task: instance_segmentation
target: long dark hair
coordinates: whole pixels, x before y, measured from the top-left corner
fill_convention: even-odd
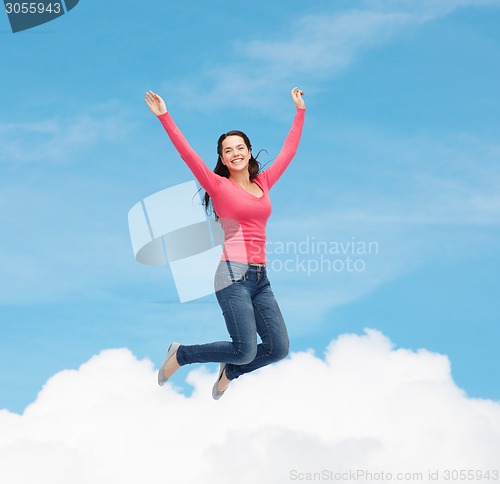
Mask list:
[[[217,152],[218,156],[217,163],[214,170],[213,170],[217,175],[229,178],[230,174],[229,169],[221,162],[222,152],[222,142],[229,136],[240,136],[249,150],[251,155],[248,166],[249,176],[250,180],[251,180],[258,176],[261,169],[260,163],[256,160],[260,153],[260,151],[255,158],[251,152],[252,147],[249,139],[247,135],[241,131],[237,130],[232,130],[221,135],[218,140],[217,145]],[[209,193],[205,192],[203,204],[208,215],[215,214],[215,220],[218,220],[219,218],[211,202]]]

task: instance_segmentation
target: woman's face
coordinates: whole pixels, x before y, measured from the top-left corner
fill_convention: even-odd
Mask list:
[[[222,143],[222,152],[221,159],[223,164],[228,168],[230,172],[239,172],[244,170],[248,170],[248,164],[251,157],[251,153],[241,136],[233,135],[225,138]]]

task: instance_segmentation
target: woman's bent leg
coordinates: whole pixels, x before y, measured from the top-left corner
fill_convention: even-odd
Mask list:
[[[221,362],[232,364],[243,364],[248,363],[254,359],[257,351],[257,333],[255,315],[250,291],[246,283],[235,283],[216,292],[216,296],[223,313],[228,331],[232,341],[221,341],[212,343],[196,345],[181,345],[177,352],[177,360],[181,366],[192,363]]]
[[[289,339],[285,323],[281,312],[266,276],[259,281],[258,288],[253,297],[253,308],[256,324],[256,329],[263,342],[257,346],[257,352],[255,357],[252,361],[245,364],[235,365],[228,365],[226,372],[227,377],[231,380],[237,378],[243,374],[247,373],[285,358],[288,354],[289,348]]]

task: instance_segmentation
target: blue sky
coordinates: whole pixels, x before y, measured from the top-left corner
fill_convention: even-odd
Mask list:
[[[401,348],[423,348],[450,356],[454,381],[471,396],[499,400],[498,293],[500,198],[499,145],[500,1],[440,1],[290,2],[191,2],[187,4],[145,1],[96,4],[82,0],[74,10],[47,25],[12,35],[6,15],[0,15],[2,75],[0,79],[0,255],[0,407],[21,413],[51,375],[65,368],[76,368],[104,348],[126,347],[139,357],[149,357],[159,364],[171,340],[193,344],[227,337],[215,298],[179,305],[170,273],[165,268],[142,266],[134,261],[127,226],[127,211],[139,200],[161,189],[193,179],[142,100],[146,89],[158,91],[191,144],[212,168],[215,164],[215,142],[222,131],[241,129],[249,134],[255,149],[266,149],[261,161],[270,161],[277,155],[294,113],[289,91],[296,85],[304,89],[308,109],[302,144],[292,165],[272,192],[273,214],[268,227],[269,240],[377,241],[380,252],[365,257],[366,269],[359,273],[272,273],[273,287],[290,329],[292,352],[312,348],[321,356],[330,341],[343,333],[361,333],[365,327],[379,329]],[[175,377],[176,384],[183,385],[187,370],[183,368]]]

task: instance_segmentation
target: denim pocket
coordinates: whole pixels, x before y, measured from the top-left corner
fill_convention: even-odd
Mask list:
[[[229,261],[222,261],[217,269],[215,277],[215,287],[216,291],[234,284],[243,284],[247,279],[248,264],[244,263]]]

